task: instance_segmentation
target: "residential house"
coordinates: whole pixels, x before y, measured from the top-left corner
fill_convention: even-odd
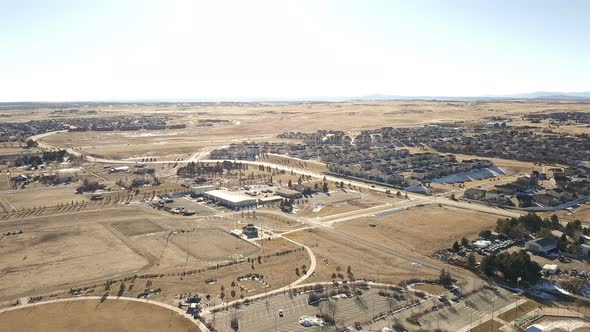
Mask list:
[[[545,238],[541,238],[529,241],[525,243],[525,249],[534,253],[541,254],[546,254],[556,249],[557,249],[557,244],[555,240],[551,238]]]
[[[482,189],[476,188],[470,188],[466,190],[465,191],[463,196],[468,199],[476,200],[480,200],[484,198],[485,198],[486,192],[487,191]]]

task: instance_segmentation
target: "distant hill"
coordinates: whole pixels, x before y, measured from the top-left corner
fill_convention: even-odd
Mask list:
[[[521,94],[514,94],[506,96],[499,96],[501,97],[516,98],[539,99],[585,99],[590,98],[590,92],[572,92],[568,93],[560,92],[555,92],[540,91],[536,92]]]
[[[490,100],[528,99],[553,100],[586,100],[590,101],[590,92],[572,92],[568,93],[564,92],[551,92],[540,91],[536,92],[519,94],[499,95],[475,96],[408,96],[377,94],[373,94],[353,99],[366,100],[446,100],[467,101]]]
[[[584,102],[590,102],[590,92],[560,92],[538,91],[536,92],[515,94],[501,95],[463,96],[447,96],[425,95],[411,96],[380,94],[373,94],[362,96],[327,96],[305,97],[286,97],[280,98],[274,97],[234,97],[212,98],[176,98],[132,99],[120,99],[88,101],[50,102],[0,102],[0,109],[22,109],[42,107],[63,107],[81,104],[131,104],[135,103],[148,104],[171,103],[267,103],[316,102],[333,102],[356,101],[382,101],[405,100],[419,100],[458,101],[486,101],[519,100],[525,99],[536,100],[576,100]]]

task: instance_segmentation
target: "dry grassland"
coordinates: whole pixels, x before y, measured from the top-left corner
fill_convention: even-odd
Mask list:
[[[128,210],[114,210],[117,212],[109,211],[42,217],[26,220],[4,222],[0,224],[0,232],[22,229],[24,233],[19,235],[6,237],[1,241],[0,254],[2,263],[0,267],[0,292],[2,300],[10,299],[17,295],[37,293],[86,281],[108,278],[137,271],[147,266],[149,262],[140,254],[131,249],[125,242],[103,226],[100,222],[135,217],[125,212],[137,212]]]
[[[182,234],[178,234],[171,239],[174,244],[197,259],[208,259],[227,260],[234,259],[238,256],[248,257],[258,252],[258,248],[250,242],[243,240],[232,235],[227,232],[214,228],[208,229],[198,229],[195,231]]]
[[[102,303],[98,300],[89,299],[48,303],[8,311],[0,314],[0,330],[7,332],[25,331],[34,332],[56,332],[67,331],[92,332],[115,331],[126,332],[159,331],[200,332],[197,326],[188,319],[169,309],[153,304],[124,300],[114,300],[108,299]]]
[[[392,101],[390,102],[366,102],[267,104],[233,105],[169,105],[163,106],[141,105],[121,105],[114,110],[105,106],[94,106],[97,113],[94,117],[120,115],[151,115],[166,114],[173,115],[175,122],[188,124],[189,128],[181,130],[155,131],[146,133],[136,132],[108,132],[62,133],[46,137],[42,140],[54,146],[67,147],[81,147],[83,152],[105,157],[122,158],[149,156],[174,156],[193,153],[205,147],[218,146],[241,141],[272,140],[276,134],[289,131],[300,131],[309,132],[321,129],[344,130],[354,133],[362,130],[391,126],[403,127],[418,126],[428,123],[480,123],[491,117],[506,117],[519,119],[524,115],[532,112],[579,111],[590,111],[590,106],[585,104],[567,103],[550,104],[538,102],[523,102],[518,104],[506,102],[438,102],[416,101]],[[235,121],[209,127],[199,127],[199,121],[204,119],[227,120]],[[37,119],[45,112],[39,109]]]
[[[50,187],[19,190],[0,194],[0,200],[5,200],[8,202],[18,210],[37,208],[44,206],[54,206],[62,204],[69,204],[76,201],[80,202],[89,201],[87,197],[83,195],[76,194],[75,187],[71,186],[62,187],[61,185],[57,187]]]
[[[559,218],[560,221],[564,222],[568,222],[576,220],[580,220],[585,226],[590,226],[590,203],[586,203],[573,210],[573,213],[563,210],[552,212],[541,213],[540,215],[544,217],[549,217],[553,214],[556,214]]]
[[[333,273],[337,273],[337,267],[341,268],[345,280],[347,279],[346,270],[350,265],[355,278],[363,278],[375,280],[380,282],[397,284],[401,281],[416,277],[427,279],[436,279],[440,271],[424,268],[420,270],[416,270],[409,261],[393,256],[363,245],[351,242],[328,232],[317,229],[311,229],[289,234],[286,237],[310,247],[316,256],[317,264],[315,275],[308,279],[308,282],[317,282],[331,280]]]
[[[405,211],[377,217],[367,217],[336,224],[336,228],[374,242],[397,249],[407,250],[428,256],[441,249],[450,247],[455,240],[459,240],[464,236],[471,239],[475,238],[480,231],[486,229],[492,229],[499,217],[494,215],[468,210],[445,206],[428,205],[424,207],[415,207]],[[371,228],[370,223],[376,226]]]

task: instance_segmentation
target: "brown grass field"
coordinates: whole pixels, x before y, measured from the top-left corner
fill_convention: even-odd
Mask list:
[[[14,191],[7,193],[0,194],[0,200],[5,200],[9,202],[18,210],[36,208],[44,206],[55,206],[61,204],[69,204],[73,201],[83,202],[90,200],[85,196],[76,194],[74,186],[69,186],[63,187],[59,187],[39,188]]]
[[[171,310],[157,305],[134,301],[108,299],[102,303],[98,300],[83,300],[63,301],[25,307],[0,313],[0,330],[7,332],[27,331],[32,332],[55,332],[68,331],[91,332],[113,331],[130,332],[150,331],[191,332],[200,332],[199,328],[190,320]]]
[[[473,240],[481,230],[494,228],[496,220],[500,217],[484,213],[445,206],[428,205],[424,207],[415,207],[405,211],[377,217],[368,217],[336,224],[335,228],[393,248],[409,250],[424,255],[430,255],[438,250],[450,247],[455,240],[460,240],[463,236]],[[376,226],[371,228],[370,223]]]
[[[121,105],[115,109],[104,106],[94,106],[97,113],[88,117],[124,115],[145,115],[172,114],[176,123],[184,123],[194,127],[181,130],[155,131],[147,133],[129,132],[106,132],[62,133],[46,137],[43,141],[54,146],[65,147],[81,147],[82,151],[100,156],[120,158],[151,156],[169,156],[175,159],[182,155],[187,155],[206,147],[225,145],[232,142],[262,140],[269,141],[278,133],[290,131],[303,131],[308,132],[321,129],[344,130],[354,132],[386,126],[418,126],[428,123],[443,123],[462,122],[467,124],[485,122],[488,117],[505,117],[519,121],[527,112],[590,111],[589,104],[569,103],[518,102],[518,104],[507,102],[440,102],[418,101],[378,102],[306,103],[232,105],[226,104],[206,106],[202,105],[169,105],[165,106],[137,105]],[[228,122],[210,127],[198,127],[198,121],[203,119],[232,120],[237,122]],[[18,113],[3,111],[12,117],[11,121],[25,121],[30,119],[28,112]],[[42,117],[48,110],[39,109],[36,118]]]
[[[337,267],[340,267],[346,280],[346,267],[351,266],[355,278],[365,278],[387,283],[397,284],[401,281],[416,277],[435,280],[440,272],[425,268],[418,271],[406,260],[392,256],[360,244],[354,243],[322,230],[314,229],[288,234],[287,237],[310,247],[316,256],[317,264],[315,275],[308,280],[308,282],[331,280],[333,273],[337,273]]]
[[[197,223],[195,218],[183,218],[161,213],[147,207],[126,206],[105,208],[101,210],[31,217],[0,222],[0,233],[22,228],[23,234],[5,237],[0,240],[0,254],[3,263],[0,267],[0,300],[8,300],[21,295],[45,293],[126,275],[143,272],[166,271],[181,271],[187,268],[199,268],[216,264],[241,255],[245,257],[255,256],[273,249],[259,248],[246,241],[237,239],[227,233],[232,223],[228,221],[215,221],[211,224],[206,220]],[[191,230],[187,233],[178,233],[180,229]]]

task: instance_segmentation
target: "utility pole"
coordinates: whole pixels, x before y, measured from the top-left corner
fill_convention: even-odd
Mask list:
[[[519,282],[521,281],[521,277],[518,277],[517,280],[517,295],[515,303],[515,312],[514,325],[516,328],[516,321],[518,313],[518,301],[520,297]]]
[[[493,332],[494,330],[494,319],[495,305],[496,295],[494,295],[493,300],[492,318],[491,321],[491,330],[489,331]]]

